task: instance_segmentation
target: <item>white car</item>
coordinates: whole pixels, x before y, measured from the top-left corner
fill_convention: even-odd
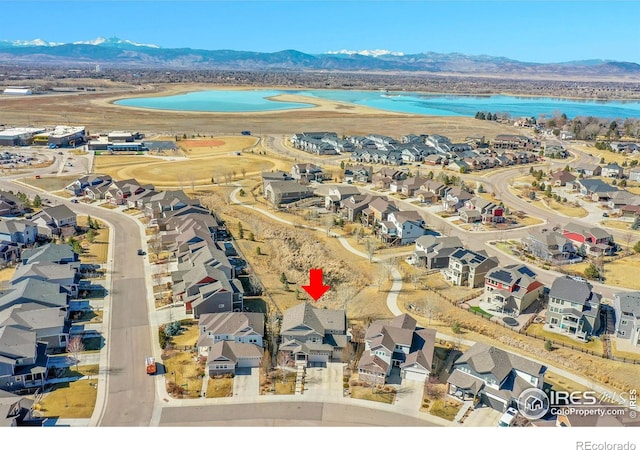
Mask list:
[[[513,422],[515,419],[518,413],[516,409],[512,407],[509,407],[506,412],[502,415],[498,423],[499,428],[500,427],[510,427]]]

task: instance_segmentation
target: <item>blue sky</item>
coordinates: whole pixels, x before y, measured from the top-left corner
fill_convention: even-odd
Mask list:
[[[290,1],[116,1],[0,1],[0,40],[31,40],[37,38],[57,42],[69,42],[94,39],[99,36],[117,37],[143,43],[153,43],[167,48],[180,47],[244,50],[267,52],[294,49],[313,54],[339,50],[384,49],[408,54],[432,51],[442,53],[456,52],[475,55],[492,55],[533,62],[557,62],[588,59],[608,59],[640,63],[640,35],[638,26],[640,1],[482,1],[314,1],[310,0]],[[7,20],[9,14],[14,14],[17,20]]]

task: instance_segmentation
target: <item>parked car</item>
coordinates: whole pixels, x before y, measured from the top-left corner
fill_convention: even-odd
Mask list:
[[[138,255],[142,256],[146,255],[146,252],[142,249],[138,249],[137,252]]]
[[[602,217],[609,217],[609,214],[605,212],[602,214]]]
[[[515,419],[518,413],[516,409],[512,407],[509,407],[505,413],[503,414],[499,420],[498,425],[500,427],[510,427],[513,422]]]

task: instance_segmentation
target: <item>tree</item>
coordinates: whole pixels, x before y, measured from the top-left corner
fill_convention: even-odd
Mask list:
[[[551,185],[547,185],[545,191],[546,198],[547,197],[551,197],[552,195],[552,187]]]
[[[72,237],[68,241],[68,243],[71,247],[73,252],[79,254],[83,253],[83,249],[80,243],[77,239]]]
[[[289,289],[289,282],[284,272],[281,274],[280,281],[283,285],[284,289],[288,291]]]
[[[635,243],[633,248],[636,253],[640,253],[640,241],[639,241]]]
[[[596,279],[600,277],[600,273],[597,268],[595,264],[591,263],[584,271],[584,276],[588,278],[589,279]]]
[[[66,349],[68,353],[72,355],[76,367],[76,371],[78,370],[78,366],[80,361],[79,356],[85,351],[85,347],[81,337],[79,336],[72,336],[67,342]]]
[[[255,236],[253,232],[250,232],[249,235],[249,240],[251,241],[255,241]]]
[[[33,201],[33,206],[35,207],[39,207],[42,205],[42,201],[39,195],[37,194],[36,194]]]
[[[480,184],[478,187],[477,192],[480,193],[484,193],[486,192],[484,187],[483,184]]]
[[[93,243],[95,239],[96,235],[96,233],[93,229],[89,229],[86,234],[86,237],[89,243]]]
[[[370,263],[372,262],[374,254],[377,249],[377,244],[374,239],[371,238],[367,238],[364,242],[364,246]]]
[[[636,216],[636,217],[634,220],[634,221],[631,226],[631,229],[636,230],[640,228],[640,216]]]
[[[260,256],[261,255],[262,255],[261,249],[260,246],[257,246],[256,249],[256,254]]]
[[[452,325],[451,327],[452,331],[456,334],[460,334],[462,330],[461,331],[461,326],[459,322],[457,321],[455,321]]]
[[[544,346],[545,350],[550,351],[554,350],[551,340],[547,339],[545,342]]]
[[[238,235],[239,239],[244,239],[244,230],[241,222],[239,220],[238,225]]]
[[[331,235],[330,234],[330,231],[333,226],[335,222],[333,217],[331,214],[327,214],[322,220],[327,236]]]
[[[346,162],[342,161],[340,163],[340,167],[343,171],[345,168],[345,163]]]
[[[536,196],[535,192],[534,191],[530,191],[529,194],[529,199],[531,200],[535,200]]]

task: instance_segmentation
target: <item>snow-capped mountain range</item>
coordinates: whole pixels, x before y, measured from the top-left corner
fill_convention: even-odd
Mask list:
[[[369,50],[344,50],[331,51],[321,54],[310,54],[291,49],[270,53],[249,51],[196,49],[188,48],[163,48],[154,44],[144,44],[115,37],[108,38],[100,37],[95,39],[71,43],[49,42],[41,39],[14,41],[0,41],[0,63],[32,65],[34,64],[76,66],[100,64],[104,67],[190,69],[303,71],[308,70],[366,72],[374,71],[463,74],[515,76],[588,77],[612,77],[629,76],[640,80],[640,65],[635,63],[601,60],[543,63],[524,62],[502,57],[456,53],[444,53],[426,52],[411,54],[381,49]]]

